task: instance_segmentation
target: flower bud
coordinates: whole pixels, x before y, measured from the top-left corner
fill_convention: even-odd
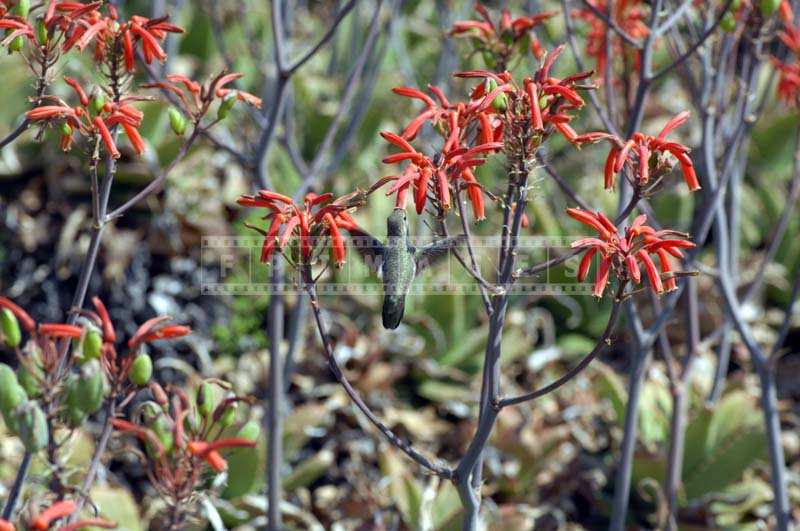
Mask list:
[[[19,383],[25,391],[28,397],[32,398],[36,398],[42,395],[40,384],[43,372],[40,366],[34,362],[30,368],[22,364],[17,371],[17,376]]]
[[[30,0],[18,0],[18,1],[14,9],[14,13],[18,16],[24,19],[27,18],[30,10]]]
[[[63,416],[64,420],[69,427],[76,428],[82,425],[85,421],[88,415],[76,404],[68,403],[64,411]]]
[[[30,452],[37,452],[46,446],[48,441],[48,429],[46,417],[40,406],[35,402],[26,402],[15,411],[17,426],[17,432],[26,449]]]
[[[67,123],[63,122],[59,125],[59,129],[62,135],[68,137],[72,135],[73,130],[71,126]]]
[[[0,363],[0,409],[6,417],[19,405],[28,398],[23,388],[20,386],[15,373],[8,365]]]
[[[178,109],[174,107],[170,107],[168,110],[168,114],[171,128],[172,128],[176,135],[181,136],[185,133],[187,125],[186,117],[181,113]]]
[[[198,411],[201,416],[208,417],[214,410],[216,406],[214,398],[214,391],[211,384],[207,382],[203,382],[198,390],[196,401]]]
[[[23,48],[24,44],[24,40],[22,36],[18,35],[9,43],[8,48],[9,52],[20,52]]]
[[[102,370],[98,361],[92,361],[84,365],[81,370],[81,374],[77,381],[76,388],[76,398],[81,409],[89,415],[96,413],[102,406],[104,398],[105,392],[104,380]]]
[[[151,427],[154,432],[163,446],[166,452],[170,452],[174,445],[174,441],[173,426],[171,421],[163,414],[156,418]]]
[[[508,103],[508,99],[506,93],[500,93],[492,102],[492,106],[495,110],[499,112],[503,112],[507,109]]]
[[[92,96],[90,103],[90,108],[94,114],[99,114],[103,110],[106,103],[106,97],[101,93],[97,93]]]
[[[94,329],[90,329],[84,336],[82,350],[84,362],[100,358],[102,351],[103,339],[100,333]]]
[[[3,340],[8,347],[15,348],[19,346],[21,342],[21,330],[16,316],[7,308],[3,308],[0,311],[0,330]]]
[[[781,0],[759,0],[759,8],[764,18],[768,18],[772,16],[778,9],[781,3]]]
[[[148,386],[153,396],[154,401],[163,408],[165,408],[168,406],[169,402],[167,395],[163,388],[156,382],[150,382],[149,386]]]
[[[736,17],[731,11],[727,11],[723,16],[720,22],[720,27],[725,31],[730,33],[735,31],[736,27]]]
[[[139,386],[146,386],[152,377],[153,369],[152,358],[147,353],[141,353],[133,361],[128,377],[133,384]]]
[[[217,118],[221,120],[226,118],[236,102],[236,98],[234,93],[231,93],[225,97],[220,104],[217,113]]]
[[[223,410],[219,415],[218,421],[221,427],[224,429],[230,426],[235,422],[236,418],[237,406],[235,402],[232,402],[227,404]]]
[[[38,18],[37,23],[36,31],[37,39],[40,44],[47,44],[49,35],[48,29],[43,18]]]
[[[249,421],[241,427],[238,432],[236,437],[252,441],[256,441],[260,434],[260,427],[258,423],[254,421]]]

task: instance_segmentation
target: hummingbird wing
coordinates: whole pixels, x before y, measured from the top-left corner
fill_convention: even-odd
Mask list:
[[[466,234],[451,237],[431,243],[417,250],[416,256],[417,262],[416,272],[418,273],[440,261],[446,257],[453,250],[463,245],[466,241]]]
[[[361,256],[363,261],[372,272],[380,275],[385,255],[385,245],[380,240],[369,233],[360,229],[352,229],[348,230],[352,244],[357,253]]]

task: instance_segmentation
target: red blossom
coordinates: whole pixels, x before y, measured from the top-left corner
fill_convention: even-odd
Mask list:
[[[541,45],[533,31],[537,27],[550,18],[554,17],[557,13],[553,11],[540,13],[529,16],[521,16],[514,18],[507,9],[503,9],[499,20],[496,24],[484,6],[477,4],[475,8],[482,20],[467,20],[454,22],[449,35],[472,38],[475,43],[477,49],[496,54],[505,61],[509,59],[520,41],[527,36],[530,38],[530,49],[536,58],[541,58],[543,51]]]
[[[165,81],[151,83],[140,85],[145,88],[156,88],[167,91],[178,97],[183,111],[186,115],[191,116],[198,120],[207,113],[212,103],[216,101],[221,102],[229,97],[234,97],[239,101],[257,108],[261,108],[262,103],[261,99],[250,93],[225,87],[226,85],[242,77],[242,73],[228,73],[222,72],[202,85],[181,74],[170,74],[166,76]]]
[[[244,195],[238,199],[237,203],[248,208],[266,208],[271,212],[265,217],[271,220],[268,230],[257,229],[264,237],[261,255],[262,264],[269,261],[276,249],[283,249],[293,240],[297,240],[301,253],[302,260],[307,263],[311,258],[316,245],[325,236],[329,237],[335,265],[339,267],[345,262],[346,251],[340,229],[348,231],[360,231],[347,211],[355,206],[352,199],[359,194],[352,194],[332,200],[333,196],[329,193],[318,195],[314,193],[306,194],[302,207],[295,204],[290,197],[267,190],[261,190],[257,196]]]
[[[36,531],[46,531],[56,521],[72,514],[77,508],[74,502],[70,501],[58,501],[42,512],[32,520],[31,525],[32,529]]]
[[[586,54],[595,59],[595,72],[604,72],[609,61],[616,57],[628,57],[630,62],[638,72],[640,64],[640,51],[627,45],[615,31],[609,31],[607,24],[602,18],[598,17],[592,9],[587,8],[573,11],[573,15],[588,22],[589,28],[586,39]],[[643,0],[620,0],[613,3],[609,0],[587,0],[595,9],[615,22],[618,27],[634,40],[641,40],[648,36],[649,30],[645,20],[644,4]],[[612,57],[607,56],[610,47]],[[609,13],[610,5],[613,11]]]
[[[38,331],[40,335],[52,338],[80,338],[83,333],[83,329],[80,327],[72,325],[59,323],[43,323],[38,326]]]
[[[671,118],[656,137],[637,132],[622,146],[612,145],[607,158],[604,171],[604,181],[606,189],[614,187],[615,177],[626,165],[636,163],[636,181],[640,187],[649,184],[652,166],[659,174],[670,170],[672,166],[665,157],[669,155],[675,158],[681,167],[684,179],[690,191],[695,191],[701,188],[692,162],[689,156],[690,149],[686,146],[677,142],[667,140],[666,136],[673,130],[687,121],[690,115],[688,111],[684,111]]]
[[[639,215],[622,236],[612,221],[601,212],[593,212],[569,207],[566,212],[575,219],[595,229],[598,234],[598,238],[583,238],[572,243],[571,247],[586,250],[578,267],[578,280],[582,282],[586,278],[593,259],[597,254],[601,258],[594,284],[593,295],[601,297],[606,287],[611,270],[621,280],[629,280],[636,284],[640,283],[642,278],[640,265],[643,265],[652,290],[659,294],[665,290],[670,291],[677,288],[673,270],[669,257],[683,258],[681,249],[694,247],[694,243],[685,239],[688,235],[672,230],[656,230],[646,224],[646,215]],[[653,254],[659,257],[660,273],[652,259]]]
[[[456,72],[455,77],[478,80],[466,102],[451,103],[438,88],[429,87],[430,95],[416,88],[399,87],[392,90],[399,95],[418,100],[424,104],[424,109],[408,123],[400,135],[385,130],[380,133],[385,140],[400,150],[382,159],[385,164],[406,163],[401,173],[383,178],[377,185],[391,183],[386,195],[395,195],[395,208],[405,208],[410,196],[414,201],[417,213],[422,213],[432,199],[435,207],[446,210],[452,206],[451,189],[466,189],[476,219],[483,219],[485,212],[482,188],[475,177],[474,168],[485,163],[488,156],[503,149],[505,132],[511,125],[522,121],[531,123],[533,131],[526,149],[533,152],[552,132],[558,132],[576,146],[611,138],[606,132],[577,133],[570,124],[572,111],[585,105],[579,91],[588,87],[578,83],[590,77],[591,72],[583,72],[561,79],[551,76],[551,68],[564,47],[558,47],[547,55],[534,77],[524,79],[520,87],[509,73],[478,70]],[[434,156],[425,155],[411,143],[426,122],[443,137],[443,148]]]

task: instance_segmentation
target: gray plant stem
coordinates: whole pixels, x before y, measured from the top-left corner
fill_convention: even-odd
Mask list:
[[[629,378],[628,393],[628,400],[626,404],[624,424],[624,435],[620,452],[620,457],[616,474],[612,516],[609,529],[613,531],[624,531],[631,484],[631,475],[633,467],[633,457],[635,452],[639,407],[644,382],[651,355],[651,342],[643,343],[637,340],[634,345],[633,360]]]
[[[284,397],[283,364],[281,353],[281,346],[283,335],[284,313],[284,299],[279,287],[283,281],[283,263],[281,255],[277,254],[273,258],[271,275],[272,291],[270,298],[268,313],[268,332],[270,345],[269,384],[269,398],[267,415],[266,419],[268,436],[267,475],[268,509],[268,529],[277,531],[282,528],[280,504],[282,498],[281,485],[281,470],[283,465],[282,442],[282,406]]]
[[[32,453],[26,450],[17,471],[17,475],[11,488],[2,512],[2,519],[7,520],[11,519],[18,499],[27,477],[32,457]]]
[[[787,486],[785,459],[781,441],[780,422],[777,405],[777,396],[774,369],[769,359],[753,337],[748,325],[741,316],[739,304],[733,286],[733,277],[728,258],[730,254],[726,214],[723,204],[718,204],[714,212],[714,239],[718,271],[717,284],[725,306],[726,313],[733,322],[748,350],[753,364],[761,382],[761,399],[770,460],[771,472],[770,480],[773,488],[773,505],[778,531],[788,531],[790,523],[790,510]],[[713,188],[718,182],[710,139],[715,137],[710,122],[707,118],[704,130],[704,155],[706,162],[709,182]]]
[[[693,363],[700,337],[698,311],[698,296],[696,279],[690,277],[686,282],[685,298],[686,302],[687,342],[687,352],[683,364],[682,370],[672,388],[672,412],[670,424],[670,435],[668,449],[667,469],[665,490],[668,502],[668,517],[667,528],[671,531],[678,530],[677,516],[678,500],[678,494],[681,482],[684,458],[686,427],[690,399],[689,392]]]

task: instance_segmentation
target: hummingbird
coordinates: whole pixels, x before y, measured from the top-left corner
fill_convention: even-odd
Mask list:
[[[408,225],[405,209],[395,208],[387,219],[387,240],[385,244],[376,238],[366,233],[360,235],[367,237],[365,245],[358,246],[359,251],[373,271],[379,272],[384,286],[384,299],[382,311],[382,321],[385,329],[397,329],[404,315],[406,297],[415,278],[423,270],[445,256],[453,249],[461,245],[466,238],[464,234],[439,240],[418,249],[410,243]]]

